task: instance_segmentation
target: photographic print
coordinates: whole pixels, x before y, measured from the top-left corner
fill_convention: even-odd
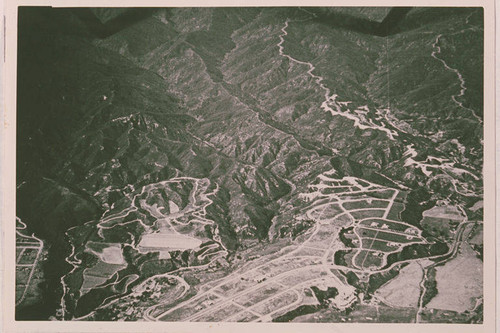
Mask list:
[[[271,322],[304,323],[423,323],[483,324],[483,289],[484,11],[482,7],[307,7],[63,8],[22,6],[18,8],[17,61],[16,225],[15,258],[15,320],[21,321]]]

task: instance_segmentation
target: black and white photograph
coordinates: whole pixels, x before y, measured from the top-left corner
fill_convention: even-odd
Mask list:
[[[479,6],[445,7],[373,7],[302,6],[268,7],[88,7],[18,6],[17,11],[17,51],[15,113],[15,222],[15,241],[5,252],[15,263],[15,304],[11,304],[17,322],[147,322],[168,327],[169,322],[249,323],[370,324],[406,323],[425,328],[425,324],[466,324],[471,328],[484,326],[486,274],[484,236],[494,229],[494,215],[485,218],[485,114],[494,110],[485,108],[485,9]]]

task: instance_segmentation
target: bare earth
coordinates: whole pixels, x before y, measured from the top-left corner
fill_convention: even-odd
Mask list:
[[[414,307],[418,306],[418,303],[420,291],[419,284],[422,278],[422,269],[417,262],[412,262],[402,269],[397,277],[385,285],[377,291],[376,296],[384,300],[389,305],[400,307]]]
[[[192,249],[198,247],[202,242],[198,239],[180,234],[175,234],[157,233],[155,234],[148,234],[143,237],[140,242],[139,247],[150,248],[164,248],[185,250],[186,249]]]
[[[483,264],[481,260],[477,258],[475,253],[467,243],[463,243],[461,247],[461,252],[458,256],[441,267],[436,268],[437,272],[436,276],[438,292],[437,296],[432,299],[427,306],[429,308],[448,310],[460,312],[473,309],[476,303],[476,298],[481,297],[483,292],[483,283],[482,279],[483,273]]]

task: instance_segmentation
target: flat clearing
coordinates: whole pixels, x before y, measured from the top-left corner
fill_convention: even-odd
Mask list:
[[[290,291],[286,291],[288,292],[281,294],[283,295],[278,296],[266,301],[252,309],[256,312],[263,315],[268,314],[279,309],[285,308],[285,307],[290,305],[299,300],[296,292]]]
[[[30,267],[18,267],[20,266],[16,267],[16,282],[18,285],[23,284],[23,285],[27,283],[28,281],[29,275],[31,271],[32,268]]]
[[[231,322],[248,322],[257,319],[258,317],[252,313],[245,311],[238,313],[237,315],[231,318],[230,319]]]
[[[385,199],[390,200],[394,193],[394,190],[390,189],[374,189],[372,190],[366,190],[362,192],[354,193],[350,191],[345,191],[344,193],[338,194],[338,197],[345,201],[345,200],[364,199],[362,198],[371,199]],[[360,189],[351,188],[354,191],[360,191]]]
[[[169,210],[170,214],[173,214],[178,213],[180,209],[179,208],[177,204],[170,200],[168,202],[169,206]]]
[[[373,239],[365,238],[363,239],[362,240],[362,247],[366,249],[371,249],[380,251],[385,252],[393,252],[395,251],[399,248],[397,243],[396,246],[389,246],[391,245],[387,244],[391,242],[382,241],[377,239]]]
[[[319,216],[318,219],[324,220],[332,218],[341,213],[342,213],[342,211],[340,207],[336,204],[329,204],[324,210],[322,216]]]
[[[310,256],[321,257],[324,253],[325,250],[312,248],[304,247],[297,252],[296,253],[297,256]]]
[[[85,252],[94,254],[96,256],[103,262],[108,264],[121,265],[127,264],[122,255],[121,245],[117,243],[109,243],[91,242],[87,242]]]
[[[380,288],[375,294],[385,300],[389,305],[397,307],[417,307],[420,294],[420,289],[419,284],[423,277],[422,269],[419,264],[415,262],[412,262],[400,270],[399,275]]]
[[[311,246],[317,248],[327,249],[330,245],[335,234],[332,229],[329,225],[320,225],[318,232],[311,238],[307,244],[309,246]]]
[[[156,233],[152,234],[147,234],[142,237],[139,244],[139,248],[146,249],[161,249],[180,250],[193,249],[199,247],[202,243],[202,241],[198,239],[180,234]]]
[[[484,244],[483,243],[483,238],[484,240],[483,231],[483,225],[481,224],[479,225],[478,225],[471,235],[468,241],[469,244],[478,245]]]
[[[189,318],[191,316],[209,307],[214,304],[217,299],[220,299],[212,294],[206,294],[194,300],[191,300],[183,304],[183,306],[167,312],[157,319],[163,321],[178,321]]]
[[[243,309],[231,303],[229,304],[224,306],[216,311],[212,311],[197,318],[193,320],[195,321],[200,322],[219,322],[236,314]]]
[[[459,210],[454,206],[437,206],[423,212],[422,215],[425,217],[433,217],[437,218],[448,219],[461,222],[464,218]]]
[[[358,323],[372,323],[376,322],[385,323],[409,323],[414,322],[416,311],[416,309],[411,308],[407,309],[401,308],[394,308],[383,306],[359,305],[354,307],[354,309],[348,317],[348,322],[353,324]],[[341,319],[347,317],[339,313],[336,309],[328,308],[318,312],[300,316],[292,320],[292,322],[327,323],[341,322]]]
[[[349,213],[357,220],[359,220],[372,217],[379,218],[383,217],[385,212],[385,211],[381,209],[372,209],[368,210],[364,210],[352,211]]]
[[[347,213],[343,213],[345,214],[340,215],[336,218],[330,223],[334,223],[334,225],[338,227],[342,227],[350,225],[353,223],[353,219]]]
[[[97,264],[90,268],[87,268],[84,273],[86,275],[109,278],[110,277],[118,271],[126,267],[126,265],[110,264],[100,261]]]
[[[401,220],[400,213],[405,210],[405,205],[402,203],[397,202],[393,202],[392,206],[387,216],[388,219],[399,221]]]
[[[310,215],[313,219],[318,220],[325,220],[334,217],[342,212],[341,208],[338,205],[334,203],[327,203],[327,204],[319,206],[310,211]]]
[[[371,208],[375,209],[380,208],[387,208],[389,202],[385,200],[365,199],[367,200],[356,201],[352,201],[343,203],[344,208],[347,210],[351,210],[362,209]]]
[[[105,248],[102,253],[101,258],[105,263],[114,264],[126,264],[126,262],[123,257],[121,249],[119,246],[110,246],[112,247]]]
[[[417,236],[413,235],[408,235],[401,233],[397,233],[385,232],[381,230],[376,230],[364,228],[356,228],[356,232],[362,237],[376,238],[380,240],[383,240],[391,242],[404,243],[419,241],[421,239]]]
[[[239,297],[235,301],[237,303],[247,307],[266,299],[284,288],[279,285],[275,284],[268,284],[256,290]]]
[[[25,248],[24,252],[18,260],[17,264],[25,265],[28,264],[34,264],[38,254],[39,250],[35,248]]]
[[[355,258],[355,264],[359,267],[363,269],[378,268],[383,265],[382,264],[382,257],[378,254],[374,252],[369,251],[361,250],[357,256]]]
[[[457,257],[448,262],[443,266],[436,267],[436,277],[438,293],[427,305],[427,308],[431,308],[461,312],[473,309],[477,298],[483,296],[483,262],[476,257],[476,253],[467,243],[463,242],[460,248],[461,252]]]
[[[304,259],[300,258],[285,258],[285,259],[266,264],[258,268],[256,271],[261,274],[267,278],[273,277],[285,272],[291,271],[291,270],[313,264],[313,260],[308,258]]]
[[[82,293],[84,293],[95,287],[104,283],[105,281],[106,283],[107,278],[99,277],[94,276],[84,275],[84,281],[81,287],[81,288]]]
[[[232,278],[234,279],[228,281],[216,289],[215,288],[215,292],[221,295],[226,297],[230,297],[240,292],[257,284],[255,281],[241,278]]]
[[[326,276],[328,273],[322,267],[318,266],[319,267],[312,267],[311,269],[305,270],[295,273],[293,273],[279,280],[278,283],[291,287],[295,286],[306,281],[315,279],[321,276]]]

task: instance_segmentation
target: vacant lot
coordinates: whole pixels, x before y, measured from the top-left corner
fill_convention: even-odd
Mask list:
[[[328,224],[322,224],[324,225],[320,225],[319,230],[305,245],[310,246],[318,248],[325,248],[325,249],[329,247],[335,234],[336,228]]]
[[[330,219],[336,216],[342,212],[341,208],[336,204],[329,204],[325,207],[323,207],[319,209],[319,211],[323,210],[323,214],[317,217],[322,220]]]
[[[94,254],[96,256],[102,261],[109,264],[122,265],[126,263],[124,259],[122,254],[121,245],[117,243],[107,243],[93,242],[89,242],[85,245],[87,246],[85,252]]]
[[[31,271],[32,267],[16,267],[16,283],[19,284],[26,284],[28,280],[29,275]]]
[[[100,260],[97,264],[92,267],[85,270],[85,274],[94,276],[109,277],[113,275],[116,272],[124,268],[126,266],[124,265],[112,264],[108,264],[101,261]]]
[[[315,313],[301,316],[294,319],[293,322],[319,322],[326,323],[339,322],[343,319],[353,323],[368,323],[372,322],[393,323],[409,323],[414,321],[416,310],[412,308],[408,309],[394,308],[383,306],[358,305],[354,307],[352,312],[348,316],[341,314],[337,309],[328,308]]]
[[[444,266],[436,267],[437,272],[436,277],[438,293],[427,305],[428,308],[432,308],[462,312],[474,308],[477,297],[483,296],[483,264],[481,260],[476,257],[476,254],[468,244],[463,242],[460,248],[461,252],[458,256],[445,264]]]
[[[458,209],[454,206],[446,205],[448,206],[438,206],[434,207],[431,209],[423,212],[422,215],[425,217],[433,217],[445,219],[448,219],[461,222],[464,218],[464,217]]]
[[[363,268],[367,268],[374,267],[379,268],[382,264],[382,257],[379,253],[369,251],[361,250],[359,254],[355,257],[355,263],[358,267]]]
[[[242,311],[244,312],[239,313],[235,316],[230,319],[231,322],[248,322],[257,319],[257,316],[252,313],[246,311]]]
[[[102,261],[98,261],[97,264],[90,268],[85,269],[83,275],[84,280],[82,286],[82,290],[86,289],[90,289],[103,283],[111,277],[117,272],[127,266],[124,264],[109,264]]]
[[[202,241],[198,239],[180,234],[157,233],[153,234],[148,234],[143,236],[139,244],[139,248],[146,249],[159,249],[180,250],[193,249],[198,247],[201,245]]]
[[[345,214],[339,215],[334,221],[330,222],[333,223],[335,226],[340,227],[351,225],[353,223],[353,219],[346,213]]]
[[[192,300],[186,303],[182,306],[170,312],[165,314],[158,319],[164,321],[179,321],[187,318],[213,305],[215,301],[219,298],[212,294],[206,294],[201,297],[196,299],[197,300]]]
[[[392,205],[390,210],[387,216],[388,219],[397,220],[397,221],[401,220],[400,213],[405,209],[405,205],[401,203],[395,202]]]
[[[250,306],[268,298],[275,294],[284,288],[276,284],[269,284],[263,287],[251,292],[239,297],[235,300],[235,302],[244,306]]]
[[[230,297],[244,290],[257,284],[257,282],[246,278],[235,278],[225,283],[221,286],[215,290],[215,292],[222,295],[226,297]]]
[[[366,238],[362,239],[362,247],[366,249],[371,249],[384,252],[393,252],[397,250],[399,246],[390,246],[387,241],[383,241],[376,239],[369,239]]]
[[[471,234],[469,238],[468,243],[474,245],[482,245],[483,243],[483,226],[484,225],[480,224],[476,226],[473,232]]]
[[[81,287],[81,292],[84,293],[88,292],[91,289],[106,282],[107,278],[94,276],[84,275],[84,279],[83,283]]]
[[[34,248],[26,248],[22,255],[19,259],[18,264],[32,264],[34,263],[37,256],[39,250]]]
[[[406,243],[420,241],[419,237],[413,235],[409,235],[401,233],[395,233],[387,232],[380,230],[375,230],[364,228],[356,228],[356,232],[362,237],[376,238],[380,240],[384,240],[389,242]]]
[[[215,311],[210,311],[210,312],[195,319],[193,320],[200,322],[219,322],[224,320],[236,314],[243,309],[231,303],[220,308]]]
[[[292,291],[288,291],[281,295],[264,302],[252,309],[256,312],[264,315],[285,307],[288,306],[298,300],[297,293]]]
[[[336,204],[330,203],[329,203],[322,205],[318,206],[311,211],[310,210],[309,214],[313,219],[318,220],[324,220],[329,219],[334,217],[342,212],[341,208]]]
[[[464,215],[463,217],[461,213],[455,206],[446,206],[437,206],[433,208],[423,212],[423,219],[421,222],[422,228],[432,235],[436,237],[451,237],[450,230],[452,224],[457,224],[464,220]]]
[[[376,218],[380,218],[384,216],[385,211],[381,209],[372,209],[368,210],[364,210],[352,211],[349,213],[357,220],[359,220],[372,217]]]
[[[314,260],[310,258],[295,258],[285,258],[281,260],[266,264],[258,268],[256,271],[257,272],[268,278],[273,277],[285,272],[298,268],[313,264]]]
[[[415,262],[411,262],[410,264],[401,269],[398,276],[386,284],[377,291],[377,295],[384,299],[389,305],[399,307],[417,307],[420,294],[420,289],[419,285],[423,275],[422,269],[419,264]]]
[[[294,287],[298,284],[311,280],[316,279],[320,277],[326,276],[329,274],[321,267],[311,267],[310,269],[299,271],[291,274],[283,278],[278,281],[279,283],[290,287]]]
[[[366,200],[347,202],[343,203],[344,208],[347,210],[352,210],[370,208],[375,208],[373,209],[382,208],[386,209],[389,203],[390,202],[383,200],[368,199]]]

